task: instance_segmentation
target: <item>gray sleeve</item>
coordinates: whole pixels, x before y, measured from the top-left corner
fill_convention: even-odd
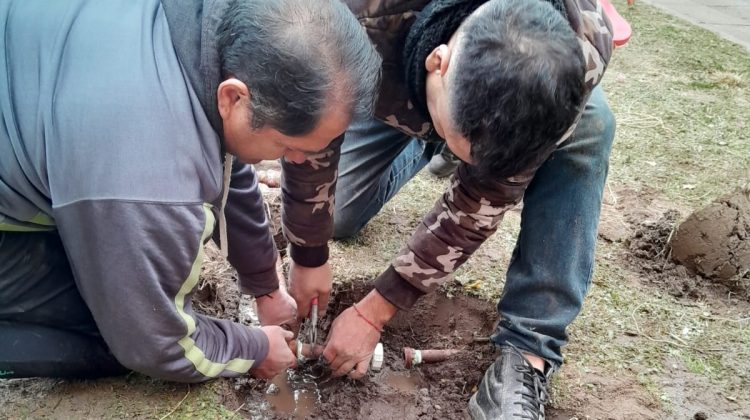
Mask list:
[[[191,298],[198,282],[203,255],[203,245],[213,232],[214,218],[209,204],[170,204],[115,200],[87,200],[72,203],[55,209],[56,220],[80,292],[90,309],[104,339],[117,359],[126,367],[157,378],[185,382],[196,382],[219,376],[230,377],[246,373],[254,364],[263,360],[268,352],[268,341],[263,331],[235,323],[199,315],[193,312]]]
[[[238,272],[240,289],[242,293],[258,296],[270,293],[279,288],[275,267],[278,254],[269,226],[265,210],[264,202],[259,188],[255,171],[251,165],[242,163],[235,158],[232,169],[232,174],[225,212],[227,222],[228,260]],[[214,237],[215,242],[221,246],[219,239],[219,229],[215,230]]]

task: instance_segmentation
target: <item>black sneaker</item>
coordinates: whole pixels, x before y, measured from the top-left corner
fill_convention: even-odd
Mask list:
[[[441,153],[433,156],[428,165],[428,171],[438,178],[443,178],[452,174],[461,161],[454,155],[446,145]]]
[[[487,370],[479,386],[478,390],[471,398],[469,404],[469,413],[473,420],[500,419],[526,419],[541,420],[545,419],[544,406],[548,398],[546,386],[553,369],[549,369],[546,375],[532,367],[515,346],[500,348],[501,355]]]

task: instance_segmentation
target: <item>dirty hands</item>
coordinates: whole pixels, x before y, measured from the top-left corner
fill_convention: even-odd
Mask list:
[[[283,326],[295,332],[298,326],[297,315],[297,305],[295,301],[286,290],[286,284],[281,263],[281,258],[278,257],[276,267],[277,274],[279,281],[279,288],[268,294],[256,297],[256,302],[259,321],[263,326],[272,325],[276,325]]]
[[[290,349],[289,342],[293,340],[294,334],[290,331],[284,329],[278,326],[265,326],[260,328],[267,336],[269,344],[268,353],[265,359],[258,365],[253,367],[250,372],[254,377],[264,379],[270,379],[290,368],[296,367],[296,356]]]
[[[320,316],[324,313],[327,306],[330,294],[332,282],[332,271],[328,261],[321,266],[312,268],[299,265],[292,260],[290,264],[289,279],[290,283],[289,292],[296,302],[297,306],[297,319],[300,320],[306,318],[310,315],[311,303],[314,298],[318,298],[318,304]]]
[[[396,314],[397,308],[380,295],[376,290],[372,291],[355,305],[342,312],[334,321],[328,335],[328,339],[322,355],[329,364],[334,376],[348,375],[351,379],[360,379],[366,374],[376,345],[379,340],[383,326]]]

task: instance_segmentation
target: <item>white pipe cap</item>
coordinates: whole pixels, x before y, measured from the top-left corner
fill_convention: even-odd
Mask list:
[[[382,343],[378,342],[376,346],[373,353],[371,361],[371,367],[373,371],[379,371],[382,367],[384,359],[384,352]]]

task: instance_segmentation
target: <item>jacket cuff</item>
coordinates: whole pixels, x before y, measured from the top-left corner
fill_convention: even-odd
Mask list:
[[[261,296],[273,292],[279,288],[279,281],[275,266],[265,272],[248,274],[238,273],[240,290],[242,294],[247,294],[255,296]]]
[[[398,274],[392,265],[375,280],[375,289],[387,300],[392,304],[402,310],[408,310],[415,304],[418,299],[426,293],[415,287]]]
[[[329,255],[329,248],[327,243],[321,246],[311,247],[306,247],[293,244],[290,244],[290,256],[294,261],[297,264],[304,267],[313,268],[319,267],[323,265],[328,261]]]
[[[250,330],[251,336],[254,338],[253,342],[257,343],[257,352],[254,357],[253,368],[257,367],[261,363],[264,361],[268,354],[269,348],[269,342],[268,338],[264,332],[259,328],[253,328]]]

